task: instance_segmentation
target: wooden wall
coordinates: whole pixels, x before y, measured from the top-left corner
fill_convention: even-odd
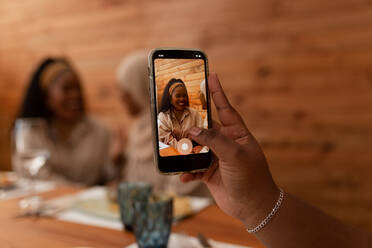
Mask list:
[[[196,47],[205,50],[209,57],[211,71],[218,72],[225,89],[232,102],[242,114],[248,126],[262,144],[277,182],[285,189],[350,223],[372,230],[371,165],[372,125],[372,3],[368,0],[336,0],[332,1],[314,0],[291,1],[285,0],[203,0],[178,1],[174,0],[94,0],[86,1],[64,0],[20,0],[16,1],[1,1],[0,6],[0,158],[1,168],[9,168],[7,131],[14,116],[32,67],[46,55],[61,55],[69,57],[75,64],[81,75],[92,113],[113,126],[130,124],[130,120],[120,104],[114,76],[115,68],[123,56],[137,49],[163,46]]]

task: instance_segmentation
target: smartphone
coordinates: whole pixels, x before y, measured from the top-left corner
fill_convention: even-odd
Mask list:
[[[199,172],[208,169],[212,161],[212,154],[209,147],[198,144],[189,138],[188,133],[189,129],[195,126],[207,129],[211,127],[211,119],[210,100],[208,88],[208,63],[207,56],[202,51],[195,49],[159,48],[151,51],[148,58],[149,68],[151,107],[154,154],[154,160],[159,172],[163,174],[177,174],[183,172]]]

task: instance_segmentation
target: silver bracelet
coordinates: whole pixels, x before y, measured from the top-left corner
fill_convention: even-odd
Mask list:
[[[280,194],[278,199],[274,207],[267,217],[262,221],[259,225],[252,229],[247,229],[247,232],[251,234],[255,233],[259,231],[269,223],[269,222],[277,212],[279,209],[282,203],[284,197],[284,193],[282,189],[280,189]]]

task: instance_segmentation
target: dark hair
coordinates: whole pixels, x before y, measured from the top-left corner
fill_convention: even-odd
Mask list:
[[[46,68],[53,63],[61,61],[69,65],[67,61],[63,59],[57,58],[46,58],[40,63],[34,72],[29,83],[19,110],[16,118],[41,118],[49,120],[52,114],[48,108],[46,104],[46,92],[42,89],[41,85],[40,80],[41,75]]]
[[[169,81],[164,89],[161,102],[158,113],[167,111],[172,107],[171,102],[171,96],[169,93],[169,89],[173,84],[178,83],[182,83],[185,88],[187,96],[187,101],[186,106],[189,106],[189,99],[186,86],[184,82],[180,79],[173,78],[169,80]]]

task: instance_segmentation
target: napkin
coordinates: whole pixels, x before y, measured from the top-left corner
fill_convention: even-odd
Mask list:
[[[172,233],[169,240],[167,248],[203,248],[202,246],[197,239],[197,238],[182,234]],[[210,239],[208,241],[213,248],[250,248],[247,246],[242,246],[236,245],[220,242]],[[128,248],[138,248],[138,245],[135,243],[125,247]]]
[[[76,194],[72,195],[64,196],[50,200],[56,203],[61,204],[69,205],[71,206],[64,211],[57,214],[55,217],[60,220],[82,224],[101,227],[106,228],[117,230],[122,230],[123,228],[122,224],[119,218],[118,219],[102,218],[101,216],[92,214],[92,213],[84,211],[81,209],[75,207],[76,203],[83,200],[96,199],[105,199],[107,196],[106,189],[103,187],[99,187],[97,186]]]

